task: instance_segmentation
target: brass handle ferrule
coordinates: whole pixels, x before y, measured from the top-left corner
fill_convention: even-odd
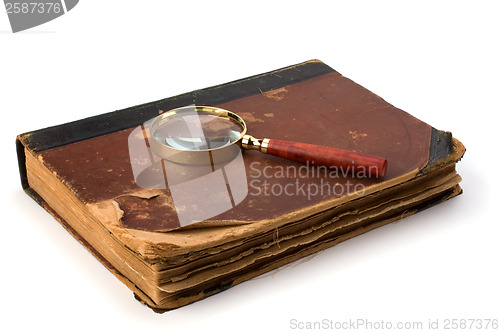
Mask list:
[[[260,151],[263,153],[267,153],[267,149],[269,141],[267,138],[261,139],[254,138],[253,136],[249,135],[244,135],[241,142],[241,145],[243,149],[247,149],[251,150],[251,149]]]

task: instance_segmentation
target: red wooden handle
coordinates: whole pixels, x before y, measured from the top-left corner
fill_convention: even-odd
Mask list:
[[[359,177],[384,177],[387,169],[387,160],[379,157],[328,147],[309,144],[270,139],[268,143],[267,148],[267,153],[287,159],[319,166],[335,167],[339,169],[339,174],[352,175]]]

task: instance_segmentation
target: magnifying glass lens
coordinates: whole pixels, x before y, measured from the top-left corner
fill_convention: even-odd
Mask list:
[[[159,124],[154,133],[154,137],[158,142],[177,149],[197,151],[219,148],[237,142],[244,130],[243,126],[230,118],[221,116],[216,114],[197,112],[186,114],[177,114],[167,117]]]

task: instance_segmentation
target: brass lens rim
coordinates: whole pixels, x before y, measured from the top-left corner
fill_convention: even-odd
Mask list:
[[[170,110],[154,118],[149,128],[150,136],[150,147],[156,154],[163,158],[177,163],[196,164],[205,164],[207,159],[207,154],[210,153],[216,156],[220,156],[225,159],[229,159],[239,151],[242,138],[246,135],[247,127],[243,119],[235,113],[221,108],[209,106],[186,106]],[[170,146],[161,142],[156,139],[155,133],[160,126],[166,122],[170,118],[177,115],[188,114],[194,114],[207,114],[214,115],[231,120],[238,124],[242,129],[237,139],[222,146],[216,148],[197,150],[182,149]]]

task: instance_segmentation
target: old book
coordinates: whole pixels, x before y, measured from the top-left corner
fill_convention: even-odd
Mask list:
[[[159,312],[189,304],[276,268],[365,232],[395,221],[460,194],[460,177],[454,169],[466,149],[451,133],[440,131],[397,108],[319,61],[314,60],[241,80],[94,117],[19,135],[16,140],[22,185],[25,191],[50,213],[107,268],[133,291],[137,299]],[[381,178],[364,177],[347,172],[300,164],[254,151],[242,151],[241,158],[245,181],[243,192],[231,191],[234,179],[228,172],[222,186],[229,191],[219,197],[214,188],[202,188],[204,175],[197,178],[190,190],[166,179],[161,185],[147,186],[134,169],[134,161],[139,160],[133,147],[141,147],[148,153],[146,123],[165,111],[191,104],[216,106],[233,111],[244,119],[253,135],[334,147],[383,157],[388,160],[387,174]],[[214,197],[224,208],[205,216],[200,223],[183,227],[182,212],[204,213],[213,208]],[[179,195],[191,198],[187,207],[177,204]],[[153,165],[153,158],[146,158],[145,166]]]

